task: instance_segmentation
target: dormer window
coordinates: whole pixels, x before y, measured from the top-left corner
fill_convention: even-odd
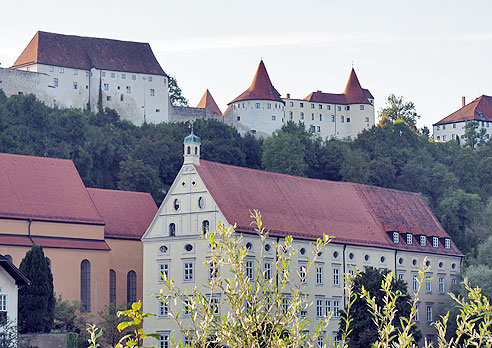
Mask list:
[[[407,232],[406,239],[407,245],[412,245],[413,243],[413,238],[412,234],[408,233]]]
[[[420,245],[422,246],[426,246],[426,236],[422,236],[424,235],[420,236]]]
[[[450,249],[451,245],[451,242],[449,238],[445,238],[445,247],[446,249]]]
[[[433,246],[434,248],[438,248],[439,240],[438,242],[438,237],[433,237]]]
[[[396,244],[400,243],[399,242],[399,233],[397,232],[393,232],[393,242]]]

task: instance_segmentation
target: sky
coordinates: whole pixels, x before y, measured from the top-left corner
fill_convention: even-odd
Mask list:
[[[38,30],[66,34],[108,38],[149,43],[164,71],[176,78],[191,106],[196,106],[206,89],[210,91],[223,112],[228,103],[249,87],[259,62],[263,58],[273,84],[283,97],[288,92],[292,98],[302,99],[316,89],[331,93],[342,93],[353,63],[362,87],[369,89],[375,98],[376,111],[384,106],[387,95],[394,94],[414,103],[421,117],[417,126],[429,126],[461,107],[461,97],[465,96],[468,103],[482,94],[492,95],[492,38],[492,1],[416,0],[367,1],[297,0],[252,0],[246,1],[224,0],[130,1],[126,0],[42,1],[19,0],[0,3],[0,67],[10,67]]]

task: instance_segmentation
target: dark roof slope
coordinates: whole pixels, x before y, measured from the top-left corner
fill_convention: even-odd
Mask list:
[[[139,240],[144,233],[151,222],[158,209],[154,201],[149,193],[89,188],[87,190],[100,214],[105,222],[105,238],[134,239]]]
[[[210,104],[210,110],[212,115],[215,116],[222,116],[222,113],[220,109],[217,105],[214,99],[208,89],[207,89],[204,94],[202,98],[197,106],[197,108],[201,108],[203,109],[207,108]]]
[[[64,67],[87,70],[94,68],[105,70],[160,75],[167,76],[156,59],[149,44],[100,38],[84,37],[72,35],[65,35],[38,31],[11,68],[16,68],[36,63]]]
[[[200,165],[194,166],[228,222],[237,224],[237,231],[251,232],[249,210],[260,209],[265,227],[271,230],[271,235],[282,236],[291,235],[295,237],[312,240],[321,237],[323,233],[335,236],[334,242],[398,249],[421,251],[454,255],[462,255],[453,243],[451,249],[445,249],[442,244],[437,249],[430,246],[422,247],[416,242],[411,245],[404,243],[394,244],[388,232],[395,231],[413,233],[417,235],[434,236],[441,238],[450,238],[422,199],[419,194],[351,183],[311,179],[232,166],[201,160]]]
[[[68,160],[0,153],[0,217],[7,218],[16,218],[53,221],[98,224],[104,224],[91,199],[72,161]]]
[[[352,69],[343,94],[326,93],[320,92],[322,91],[313,92],[303,99],[312,102],[316,102],[338,104],[346,105],[347,104],[372,104],[369,100],[374,98],[368,89],[362,88],[360,84],[357,76],[354,69]]]
[[[492,122],[492,96],[482,95],[470,103],[464,106],[458,110],[441,120],[433,125],[439,125],[451,123],[462,122],[470,120],[485,121]]]
[[[276,90],[272,84],[267,71],[263,62],[261,59],[255,75],[250,87],[240,95],[228,104],[228,105],[238,101],[255,100],[271,100],[280,102],[284,103],[280,96],[279,92]]]
[[[30,285],[31,281],[27,279],[22,272],[5,257],[2,255],[0,255],[0,267],[3,267],[8,274],[14,278],[16,285],[20,286],[25,285]]]

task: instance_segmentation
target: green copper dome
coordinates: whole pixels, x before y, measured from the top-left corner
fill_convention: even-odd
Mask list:
[[[200,138],[193,133],[193,129],[190,134],[184,138],[184,143],[196,143],[201,144],[200,139]]]

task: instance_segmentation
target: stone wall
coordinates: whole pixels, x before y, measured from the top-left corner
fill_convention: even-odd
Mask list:
[[[66,333],[59,333],[55,334],[49,333],[44,334],[29,334],[19,335],[19,348],[65,348],[66,346]]]

